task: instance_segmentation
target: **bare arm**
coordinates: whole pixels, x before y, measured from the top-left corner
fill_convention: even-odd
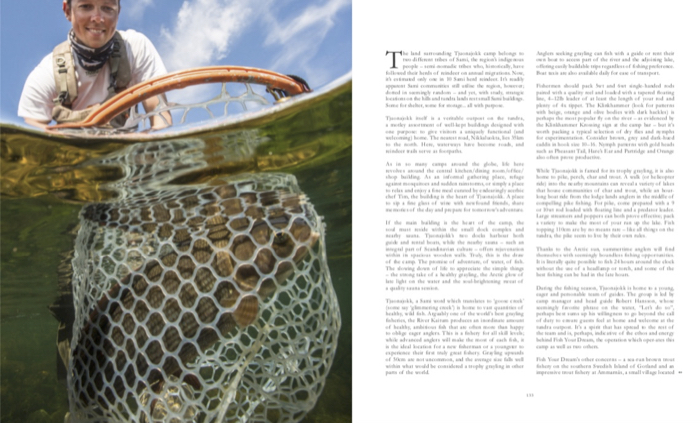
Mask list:
[[[51,121],[42,121],[30,118],[24,118],[25,122],[29,125],[36,127],[43,130],[47,130],[47,127],[50,122]]]
[[[151,117],[150,116],[151,129],[161,129],[172,125],[172,118],[170,112],[163,112],[159,114]],[[160,101],[159,96],[155,96],[143,101],[144,110],[148,113],[156,109]],[[165,99],[165,95],[162,93],[163,99]]]

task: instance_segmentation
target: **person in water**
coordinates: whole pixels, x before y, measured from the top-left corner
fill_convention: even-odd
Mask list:
[[[91,108],[102,103],[124,89],[167,73],[161,58],[151,41],[144,35],[133,30],[117,31],[117,24],[121,8],[120,0],[63,0],[63,13],[72,26],[67,41],[56,47],[52,53],[46,56],[27,78],[19,103],[18,114],[28,124],[44,130],[53,119],[58,123],[82,121],[89,113]],[[165,114],[164,119],[160,117],[151,120],[151,126],[156,129],[169,124],[170,114]],[[159,100],[156,96],[142,102],[147,112],[157,108]]]

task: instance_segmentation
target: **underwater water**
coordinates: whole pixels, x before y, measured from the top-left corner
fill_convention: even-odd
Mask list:
[[[58,268],[62,257],[73,248],[78,215],[83,205],[90,202],[106,202],[130,195],[125,185],[134,186],[144,175],[129,173],[122,157],[130,157],[131,162],[152,165],[158,170],[149,175],[151,184],[161,181],[182,186],[205,183],[241,174],[274,172],[292,174],[325,223],[328,264],[341,311],[342,323],[336,355],[322,394],[315,407],[302,422],[350,422],[352,398],[351,309],[352,136],[351,132],[352,90],[350,81],[309,99],[258,119],[239,121],[234,127],[220,126],[208,131],[138,143],[133,139],[95,138],[87,140],[45,135],[11,126],[0,126],[1,138],[0,267],[0,420],[5,423],[62,422],[68,409],[67,388],[57,377],[56,333],[57,323],[47,308],[57,297]],[[170,155],[159,156],[157,151],[168,150]],[[172,152],[172,145],[181,146]]]

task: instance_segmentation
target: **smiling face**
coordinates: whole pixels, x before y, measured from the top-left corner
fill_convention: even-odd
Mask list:
[[[75,34],[78,40],[86,46],[93,48],[99,48],[106,44],[112,37],[115,33],[119,14],[119,0],[64,0],[63,9],[66,17],[71,23]]]

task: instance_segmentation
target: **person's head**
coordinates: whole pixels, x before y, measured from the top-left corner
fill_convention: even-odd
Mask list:
[[[106,44],[113,36],[116,30],[120,9],[120,0],[63,0],[63,10],[66,17],[71,23],[76,37],[83,44],[92,48],[99,48]]]

